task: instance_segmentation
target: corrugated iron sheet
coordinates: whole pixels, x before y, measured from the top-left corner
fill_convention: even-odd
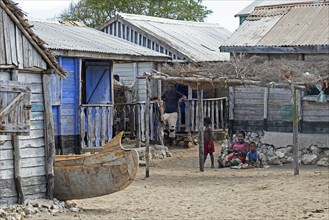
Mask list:
[[[182,21],[146,16],[126,14],[122,13],[120,15],[123,19],[160,40],[184,54],[192,60],[196,62],[209,61],[220,61],[229,59],[229,53],[220,53],[218,48],[232,33],[218,24],[205,23],[201,22]]]
[[[222,46],[225,47],[252,46],[304,46],[327,45],[329,44],[329,3],[319,3],[317,4],[294,4],[287,6],[263,7],[257,8],[248,16],[246,20],[232,35]]]
[[[234,16],[243,16],[248,15],[253,12],[254,8],[258,6],[259,6],[278,5],[295,3],[308,2],[321,2],[325,0],[256,0],[250,4],[243,9],[238,13]]]
[[[29,21],[29,23],[33,25],[33,29],[38,36],[44,41],[46,42],[46,46],[50,49],[57,50],[68,50],[75,51],[92,52],[108,54],[126,55],[135,56],[163,57],[168,57],[165,55],[123,40],[109,35],[105,33],[91,28],[78,26],[66,25],[58,23],[57,21],[51,22]]]

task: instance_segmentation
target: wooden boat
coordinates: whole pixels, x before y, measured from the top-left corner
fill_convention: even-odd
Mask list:
[[[130,185],[136,176],[138,169],[138,153],[134,150],[125,150],[121,145],[121,139],[123,135],[122,131],[108,143],[101,148],[98,153],[86,155],[59,155],[55,157],[54,174],[54,197],[60,200],[82,199],[101,196],[120,191]]]

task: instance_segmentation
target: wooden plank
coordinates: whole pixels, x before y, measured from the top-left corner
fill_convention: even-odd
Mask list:
[[[37,167],[31,167],[25,168],[21,168],[21,176],[22,178],[35,176],[39,176],[46,175],[45,168],[44,166],[39,166]]]
[[[23,69],[23,55],[22,38],[22,34],[18,27],[19,26],[15,26],[16,32],[16,40],[17,56],[18,68],[21,69]]]
[[[224,121],[225,123],[224,114],[224,100],[220,100],[220,119],[221,127],[218,126],[217,128],[225,129],[224,128]],[[217,120],[218,120],[217,124],[219,124],[218,115],[217,116]]]
[[[235,93],[234,89],[236,88],[233,87],[229,87],[229,120],[234,120],[234,111],[235,105],[234,107],[235,103]]]
[[[16,66],[18,66],[17,55],[16,38],[16,32],[15,34],[16,28],[14,23],[10,18],[8,24],[9,27],[8,32],[9,30],[10,40],[11,55],[12,63]]]
[[[10,32],[10,23],[9,25],[10,20],[9,15],[8,17],[7,13],[3,13],[4,32],[4,34],[5,50],[6,60],[6,64],[11,65],[12,63],[12,53],[10,43],[11,39]]]
[[[45,153],[45,148],[43,147],[39,147],[41,148],[27,148],[21,149],[21,157],[24,158],[32,158],[45,156],[46,152]]]
[[[293,115],[292,119],[293,125],[293,149],[294,167],[294,175],[299,175],[299,159],[298,152],[299,154],[298,137],[298,113],[297,98],[297,94],[296,89],[294,86],[294,84],[292,84],[291,89],[292,89],[293,97]]]
[[[302,133],[307,133],[324,134],[329,134],[329,122],[320,122],[322,121],[317,122],[311,121],[307,121],[303,120],[301,124],[302,124]]]
[[[100,129],[99,131],[100,125],[100,116],[99,112],[100,108],[98,107],[96,107],[95,110],[94,126],[93,131],[94,129],[94,140],[95,146],[100,146],[99,137],[100,139]]]
[[[329,116],[325,115],[305,115],[304,113],[303,118],[304,121],[313,122],[329,122]]]
[[[14,148],[14,174],[15,186],[17,194],[17,201],[19,204],[23,204],[25,199],[24,198],[24,194],[21,182],[21,154],[20,150],[19,139],[17,135],[12,135],[12,144]]]
[[[87,112],[88,110],[87,123],[87,134],[88,144],[87,142],[88,147],[89,147],[93,146],[93,142],[92,141],[93,136],[92,127],[93,129],[92,120],[92,108],[90,107],[88,107]]]
[[[51,109],[52,108],[50,98],[51,98],[50,91],[51,87],[50,80],[50,76],[45,74],[43,76],[43,80],[44,102],[45,110],[44,115],[44,122],[45,152],[45,160],[46,164],[45,166],[45,170],[47,182],[47,198],[52,199],[53,199],[54,179],[54,170],[53,166],[55,162],[55,142],[54,138],[55,134],[54,129],[53,117]]]
[[[106,119],[105,115],[106,111],[106,107],[101,107],[101,127],[100,140],[100,144],[101,146],[105,145],[105,140],[106,124]]]
[[[21,149],[28,148],[35,148],[44,147],[45,145],[45,140],[42,136],[42,138],[29,139],[23,140],[19,140],[19,144]]]
[[[85,148],[86,147],[85,138],[85,117],[86,119],[85,114],[85,107],[81,106],[80,109],[80,138],[81,148]]]
[[[8,64],[6,63],[5,52],[5,48],[4,31],[4,25],[3,14],[4,12],[2,8],[0,8],[0,64]]]
[[[12,159],[3,159],[3,157],[0,161],[0,170],[14,170],[14,163]],[[1,150],[0,152],[1,154]]]

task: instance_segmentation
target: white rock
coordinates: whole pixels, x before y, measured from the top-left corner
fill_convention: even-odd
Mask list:
[[[289,145],[286,147],[285,155],[286,153],[286,155],[293,152],[293,146]]]
[[[318,166],[323,166],[328,167],[329,165],[329,158],[324,158],[320,159],[317,163]]]
[[[275,153],[276,156],[279,156],[277,157],[281,159],[284,158],[285,155],[284,152],[277,150]],[[284,151],[286,150],[284,149],[283,149]]]
[[[329,150],[325,150],[323,151],[327,157],[328,155],[329,157]]]
[[[304,154],[302,158],[302,162],[304,165],[308,165],[315,164],[318,158],[318,156],[314,154]]]
[[[310,148],[310,150],[312,153],[313,154],[319,155],[321,152],[323,150],[315,145],[312,145]]]

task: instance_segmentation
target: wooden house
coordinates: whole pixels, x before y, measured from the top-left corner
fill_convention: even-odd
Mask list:
[[[59,147],[59,153],[65,154],[72,153],[80,153],[80,147],[100,146],[112,138],[112,130],[115,112],[120,112],[120,110],[114,108],[113,79],[113,75],[118,75],[125,73],[131,77],[121,77],[119,82],[124,82],[143,91],[147,91],[140,82],[137,82],[136,77],[157,68],[160,63],[168,61],[168,56],[159,53],[148,49],[114,37],[94,29],[77,25],[76,23],[66,23],[55,21],[51,22],[31,21],[34,31],[38,34],[40,38],[46,42],[47,46],[57,58],[60,64],[67,72],[66,81],[56,76],[52,81],[52,102],[55,125],[56,141]],[[126,116],[122,123],[126,123]]]
[[[301,3],[256,7],[254,11],[250,14],[236,31],[220,48],[220,51],[234,53],[244,53],[249,56],[256,55],[261,60],[279,60],[283,58],[291,61],[298,60],[308,64],[317,62],[321,62],[327,65],[329,61],[329,22],[328,18],[329,10],[329,2],[325,3]],[[289,89],[275,88],[250,87],[248,88],[230,88],[229,100],[230,116],[230,129],[235,131],[238,130],[255,131],[259,130],[275,132],[292,132],[292,94]],[[306,135],[305,141],[300,141],[300,145],[309,144],[310,139],[314,141],[315,134],[320,134],[320,137],[314,142],[320,142],[317,144],[328,144],[329,122],[329,104],[316,102],[320,92],[315,88],[312,90],[299,91],[298,96],[298,110],[299,132]],[[322,89],[326,96],[327,101],[329,101],[329,93],[328,85],[325,80],[329,78],[328,68],[320,69],[320,66],[316,65],[313,69],[305,73],[305,78],[309,74],[322,76],[323,82]],[[288,145],[290,141],[285,142]]]
[[[53,165],[55,153],[53,123],[51,111],[50,94],[49,88],[50,82],[50,74],[54,73],[59,77],[64,77],[65,73],[48,50],[44,47],[43,42],[35,35],[26,21],[24,15],[14,2],[7,0],[0,0],[0,123],[0,203],[23,203],[25,199],[52,198],[53,182]]]
[[[132,14],[120,13],[110,19],[102,25],[97,28],[108,34],[161,53],[171,57],[171,63],[177,63],[198,65],[202,65],[206,63],[220,62],[229,60],[229,53],[219,53],[218,48],[232,33],[218,24],[189,21],[184,21]],[[190,115],[190,109],[193,108],[193,113],[197,112],[196,107],[196,91],[192,91],[192,88],[185,85],[176,85],[176,89],[188,97],[181,106],[179,115],[178,130],[187,131],[195,131],[195,119],[194,115]],[[225,104],[223,96],[225,95],[212,91],[214,95],[207,98],[215,98],[204,101],[208,107],[215,106],[216,111],[210,111],[208,116],[215,118],[217,116],[215,129],[218,130],[222,128],[219,118],[220,110]],[[159,83],[157,96],[159,96],[163,93],[162,88],[166,86]],[[132,77],[123,73],[118,73],[122,79]],[[145,93],[145,90],[139,90],[139,93]],[[145,94],[141,101],[145,101]]]

